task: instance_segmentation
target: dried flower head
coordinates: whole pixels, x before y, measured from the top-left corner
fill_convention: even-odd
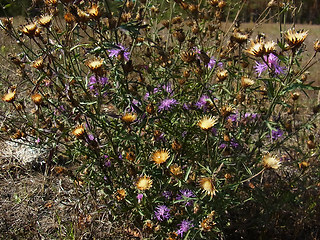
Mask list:
[[[38,24],[44,27],[49,27],[51,23],[52,19],[52,15],[46,15],[42,16],[39,18],[37,22],[40,23]]]
[[[34,36],[37,29],[37,27],[36,23],[30,23],[32,24],[28,24],[22,27],[21,30],[22,33],[30,37],[33,37]]]
[[[44,61],[43,58],[38,58],[40,59],[35,60],[32,65],[33,67],[39,70],[43,69],[44,65]]]
[[[96,73],[101,71],[103,62],[103,59],[94,59],[96,60],[91,60],[87,61],[86,65],[90,68],[90,70]]]
[[[69,12],[67,12],[64,16],[65,21],[69,24],[73,24],[71,23],[75,22],[75,16]]]
[[[243,33],[239,31],[237,31],[233,33],[232,39],[238,43],[241,44],[247,41],[249,36],[248,35],[248,34]]]
[[[212,195],[210,196],[216,195],[216,190],[215,186],[214,186],[211,178],[201,178],[199,181],[200,186],[207,195]]]
[[[5,94],[2,98],[2,100],[6,102],[11,103],[15,100],[16,93],[16,89],[12,90],[13,89],[9,89],[8,91],[9,92]]]
[[[316,52],[320,52],[320,41],[318,40],[316,40],[314,44],[314,49]]]
[[[84,135],[85,131],[85,130],[82,124],[78,126],[72,131],[72,134],[78,138],[80,138]]]
[[[167,161],[170,156],[169,152],[167,151],[169,150],[163,149],[162,150],[158,150],[153,153],[151,157],[151,160],[155,162],[155,163],[159,165]]]
[[[223,82],[228,76],[228,71],[226,70],[222,70],[218,72],[217,75],[217,81],[219,82]]]
[[[265,54],[267,54],[274,53],[275,51],[276,43],[273,41],[269,41],[265,43],[264,42],[264,46]]]
[[[6,17],[7,18],[1,18],[0,23],[2,23],[5,30],[10,31],[12,29],[13,25],[13,19],[11,16],[10,18]]]
[[[246,52],[254,56],[255,57],[260,57],[264,55],[265,53],[265,49],[263,41],[257,40],[259,41],[255,41],[251,42],[251,46],[250,47]]]
[[[263,164],[264,167],[268,169],[272,168],[273,169],[278,169],[280,166],[281,165],[280,160],[273,156],[268,153],[268,154],[265,155],[262,160]]]
[[[118,201],[122,201],[126,196],[126,190],[122,188],[118,189],[115,195],[115,196],[117,200]]]
[[[190,51],[186,52],[182,52],[180,56],[181,56],[181,58],[184,62],[189,63],[193,62],[196,58],[196,56],[194,52]]]
[[[253,84],[254,86],[255,81],[247,77],[242,77],[241,80],[241,85],[243,88],[247,88],[252,86]]]
[[[180,166],[176,164],[172,164],[174,165],[170,165],[170,170],[171,174],[175,175],[173,176],[178,176],[182,174],[182,170]]]
[[[142,190],[142,191],[150,189],[152,187],[152,183],[153,183],[150,177],[148,176],[142,176],[144,177],[140,177],[136,183],[136,187],[140,190]]]
[[[214,219],[215,211],[213,211],[201,222],[200,227],[202,231],[208,231],[212,230],[212,229],[216,223],[215,224]]]
[[[87,11],[91,18],[96,19],[98,19],[101,15],[100,9],[99,8],[97,4],[94,4],[90,7],[92,8],[87,9]]]
[[[38,93],[36,93],[32,95],[31,98],[33,102],[37,105],[41,105],[43,101],[43,100],[42,96]]]
[[[198,122],[198,126],[203,130],[208,130],[212,128],[217,122],[217,119],[215,117],[211,116],[205,116],[200,120]]]
[[[57,0],[46,0],[44,1],[46,5],[57,5],[58,1],[57,3]]]
[[[284,35],[284,37],[289,46],[294,49],[300,47],[305,40],[308,34],[308,31],[303,30],[299,30],[297,31],[293,28],[291,29],[289,29]]]
[[[135,113],[125,113],[122,117],[121,119],[123,119],[121,120],[127,124],[133,123],[137,118],[137,114]]]

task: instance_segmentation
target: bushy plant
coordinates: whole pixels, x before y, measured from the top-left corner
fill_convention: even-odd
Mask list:
[[[2,83],[8,89],[2,93],[6,111],[1,134],[14,139],[23,138],[24,142],[48,150],[47,164],[49,168],[56,166],[78,166],[78,171],[73,176],[77,187],[90,186],[98,201],[104,201],[110,208],[110,218],[114,221],[129,220],[140,230],[139,235],[149,239],[217,239],[244,236],[247,229],[251,229],[256,236],[285,233],[279,228],[285,219],[296,226],[293,220],[300,217],[295,214],[303,212],[310,220],[307,224],[315,224],[319,198],[316,194],[319,174],[317,169],[319,152],[317,126],[319,106],[315,100],[306,105],[308,94],[313,96],[318,88],[306,80],[306,71],[318,61],[316,56],[320,49],[318,40],[314,45],[314,53],[309,61],[301,61],[306,57],[304,43],[309,31],[291,28],[283,33],[280,39],[270,39],[262,34],[254,36],[253,29],[242,29],[237,20],[246,1],[236,3],[214,0],[197,2],[187,1],[66,1],[47,0],[36,1],[41,11],[40,16],[27,20],[23,26],[15,27],[10,18],[3,18],[1,27],[4,32],[17,41],[21,51],[9,57],[16,71]],[[257,24],[265,22],[271,8],[278,8],[278,17],[290,8],[290,2],[278,4],[273,2],[259,18]],[[236,17],[228,24],[230,12],[235,12]],[[304,224],[299,233],[307,229]]]

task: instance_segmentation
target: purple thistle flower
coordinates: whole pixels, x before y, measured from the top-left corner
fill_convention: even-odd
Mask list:
[[[255,70],[258,75],[258,77],[260,77],[262,73],[266,70],[267,70],[268,66],[264,63],[262,63],[256,62],[256,65],[254,67]]]
[[[159,112],[163,111],[164,110],[169,110],[174,106],[178,104],[178,101],[174,99],[166,99],[162,100],[159,106],[158,111]]]
[[[202,95],[198,101],[195,105],[200,109],[202,108],[206,109],[207,104],[210,100],[211,101],[209,97],[206,95]]]
[[[272,140],[277,140],[277,139],[282,137],[284,133],[281,129],[276,129],[278,130],[272,130],[271,135]]]
[[[268,56],[264,56],[264,62],[262,63],[256,62],[256,66],[254,66],[255,70],[259,77],[260,77],[261,74],[269,68],[271,68],[274,72],[277,75],[281,74],[284,72],[285,68],[280,67],[278,57],[272,53],[271,52]]]
[[[110,59],[111,58],[116,57],[121,53],[123,53],[123,56],[126,61],[129,61],[130,53],[127,48],[126,48],[122,45],[119,44],[115,46],[119,47],[115,49],[108,50],[109,54]]]
[[[177,225],[180,227],[177,231],[176,233],[181,236],[181,238],[183,237],[183,233],[189,232],[187,231],[192,227],[193,227],[192,221],[184,220],[179,224]]]
[[[207,66],[209,69],[215,68],[213,67],[216,65],[216,61],[214,57],[213,57],[211,58],[210,59],[210,60]]]
[[[162,194],[162,196],[166,198],[167,200],[171,200],[170,199],[172,195],[172,192],[170,191],[164,191]]]
[[[143,197],[143,193],[142,195],[141,193],[137,195],[138,204],[139,203],[140,203]]]
[[[179,195],[175,198],[178,200],[180,200],[184,198],[191,198],[196,197],[193,192],[189,189],[182,189],[184,190],[180,190],[181,195]],[[185,202],[186,206],[190,206],[193,202],[194,201],[188,201],[186,200]]]
[[[167,206],[163,205],[158,205],[160,206],[157,206],[155,211],[155,215],[158,221],[162,221],[167,220],[170,218],[170,210]]]

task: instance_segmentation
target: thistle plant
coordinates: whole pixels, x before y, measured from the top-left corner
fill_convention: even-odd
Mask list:
[[[246,226],[249,218],[255,219],[258,227],[263,225],[254,211],[265,209],[262,218],[266,221],[278,221],[284,206],[293,208],[303,200],[310,208],[316,199],[312,192],[315,188],[319,153],[317,124],[319,108],[317,101],[306,105],[308,95],[313,95],[320,88],[305,80],[306,72],[318,61],[319,41],[315,42],[311,60],[301,63],[306,54],[303,46],[309,32],[292,28],[282,33],[282,39],[270,39],[254,34],[252,29],[243,30],[237,20],[246,1],[239,2],[219,0],[193,2],[178,0],[166,1],[43,1],[39,16],[28,18],[23,26],[16,26],[9,17],[1,20],[2,32],[16,41],[20,50],[9,58],[14,73],[0,76],[4,87],[2,95],[4,115],[0,137],[14,141],[20,137],[26,143],[48,150],[47,169],[57,165],[74,166],[78,169],[73,176],[79,191],[89,185],[98,200],[110,205],[110,219],[117,220],[123,216],[141,230],[141,236],[150,239],[220,239],[232,236],[240,221]],[[268,11],[261,14],[255,26],[266,21],[270,9],[276,6],[280,20],[291,3],[266,6]],[[255,227],[256,234],[272,230]],[[229,15],[236,16],[230,23]]]

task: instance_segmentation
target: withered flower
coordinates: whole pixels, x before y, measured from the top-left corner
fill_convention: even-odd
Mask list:
[[[200,120],[198,122],[198,126],[203,130],[208,130],[212,128],[217,122],[217,119],[215,117],[211,116],[205,116]]]
[[[314,44],[314,49],[316,52],[320,52],[320,44],[319,40],[316,40]]]
[[[100,9],[99,8],[97,4],[93,4],[87,11],[91,18],[96,19],[98,19],[101,15]]]
[[[217,73],[217,78],[218,82],[223,82],[228,76],[228,71],[226,70],[222,70]]]
[[[151,160],[155,163],[159,165],[165,162],[169,159],[170,155],[168,151],[169,150],[163,149],[162,150],[158,150],[153,153],[151,157]]]
[[[242,77],[241,80],[241,85],[243,88],[247,88],[252,86],[253,84],[254,86],[255,81],[247,77]]]
[[[69,12],[67,12],[64,16],[65,21],[69,24],[72,24],[75,20],[75,16]]]
[[[22,33],[30,37],[33,37],[34,36],[37,29],[37,25],[34,23],[30,23],[32,24],[28,24],[22,27],[21,30]]]
[[[44,61],[43,58],[38,58],[40,59],[35,60],[32,65],[33,67],[39,70],[43,69],[44,65]]]
[[[82,126],[84,125],[79,125],[81,126],[77,126],[72,132],[72,134],[78,138],[80,138],[84,135],[85,131],[84,127]]]
[[[31,98],[33,102],[37,105],[41,105],[43,101],[43,100],[42,96],[38,93],[36,93],[32,95]]]
[[[90,70],[96,73],[101,71],[103,63],[104,60],[102,59],[94,59],[96,60],[91,60],[87,61],[86,65],[90,68]]]
[[[44,27],[49,27],[51,23],[52,19],[52,15],[43,15],[45,16],[41,16],[38,20],[39,25],[43,26]]]
[[[207,195],[212,195],[210,196],[216,195],[216,189],[213,183],[211,178],[201,178],[199,181],[200,186]]]
[[[142,190],[142,191],[150,189],[152,186],[153,181],[151,179],[149,176],[142,176],[144,177],[140,177],[136,183],[136,187],[140,190]]]
[[[263,162],[263,166],[268,169],[272,168],[273,169],[277,169],[279,168],[281,164],[279,159],[273,156],[268,153],[268,154],[265,155],[262,160]]]
[[[265,49],[264,44],[263,42],[259,40],[260,41],[255,41],[251,42],[251,46],[250,47],[246,52],[254,56],[255,57],[260,57],[264,55],[265,53]]]
[[[289,46],[294,49],[300,47],[305,40],[308,34],[308,31],[303,30],[299,30],[297,31],[293,28],[284,33],[284,37]]]
[[[121,119],[123,119],[121,120],[127,124],[133,123],[137,118],[137,114],[135,113],[125,113],[122,117]]]
[[[233,33],[232,39],[238,43],[241,44],[247,41],[249,36],[247,35],[249,34],[245,34],[239,31],[237,31]]]
[[[8,91],[9,92],[5,94],[2,98],[2,100],[6,102],[11,103],[15,100],[16,93],[16,89],[12,90],[13,89],[9,89]]]
[[[190,51],[186,52],[182,52],[180,56],[181,56],[181,58],[184,62],[189,63],[193,62],[196,58],[196,56],[194,52]]]

